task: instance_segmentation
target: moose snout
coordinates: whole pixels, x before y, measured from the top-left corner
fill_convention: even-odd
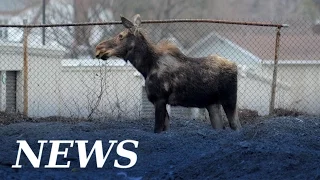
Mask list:
[[[114,54],[113,50],[116,45],[117,44],[115,44],[113,39],[109,39],[111,40],[107,40],[100,42],[97,46],[96,44],[95,51],[95,57],[99,59],[106,60],[113,55],[114,55]]]
[[[104,60],[106,60],[110,57],[112,56],[113,52],[113,50],[108,49],[110,50],[108,50],[104,48],[105,49],[96,50],[96,55],[95,53],[96,58]]]
[[[101,52],[106,51],[104,47],[100,44],[96,46],[95,51],[96,53],[95,54],[96,58],[98,58]]]
[[[100,50],[96,50],[96,52],[95,57],[98,58],[100,57]]]

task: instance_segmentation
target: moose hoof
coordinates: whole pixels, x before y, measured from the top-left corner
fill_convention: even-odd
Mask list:
[[[231,129],[236,131],[240,131],[242,127],[240,126],[242,125],[235,125],[231,126]]]
[[[163,131],[168,131],[169,130],[169,126],[164,126],[163,129]]]
[[[162,129],[154,129],[154,133],[161,133],[162,131]]]

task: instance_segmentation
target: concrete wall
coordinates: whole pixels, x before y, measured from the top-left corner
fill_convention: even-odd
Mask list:
[[[276,104],[280,107],[290,109],[294,109],[311,114],[318,115],[320,114],[320,68],[320,63],[316,61],[309,61],[303,60],[305,61],[287,61],[287,63],[280,63],[278,66],[278,80],[285,82],[290,84],[291,88],[290,93],[285,94],[286,98],[280,97],[276,99]],[[272,69],[273,65],[269,63],[265,63],[263,66],[266,73],[270,74]],[[291,99],[291,104],[285,104],[286,99]]]
[[[141,106],[142,86],[144,82],[141,76],[135,76],[136,71],[131,67],[108,67],[102,71],[99,67],[63,67],[58,81],[59,86],[54,93],[53,97],[52,105],[58,101],[57,114],[64,116],[77,116],[86,117],[91,111],[100,91],[101,83],[104,89],[100,104],[93,115],[96,116],[125,116],[139,117],[141,110]],[[276,96],[275,107],[278,108],[297,109],[312,114],[317,114],[319,107],[319,96],[317,92],[320,90],[318,66],[308,65],[280,65],[279,70]],[[264,65],[261,69],[260,73],[250,73],[250,71],[239,77],[238,93],[239,97],[238,102],[239,108],[243,108],[257,110],[260,115],[267,115],[269,112],[269,107],[272,77],[272,67]],[[51,106],[50,104],[43,104],[43,110],[34,112],[43,112]]]
[[[31,117],[34,116],[43,115],[50,116],[56,114],[52,110],[46,111],[41,110],[47,108],[51,109],[56,106],[55,98],[53,95],[55,89],[53,83],[54,81],[60,73],[61,66],[60,63],[61,59],[65,52],[48,46],[44,46],[42,47],[28,47],[28,93],[28,97],[29,109],[28,113]],[[23,49],[22,44],[18,43],[8,43],[4,44],[0,44],[0,69],[2,77],[5,71],[17,71],[17,89],[16,96],[17,112],[23,113]],[[4,88],[1,88],[1,99],[5,99],[4,96],[5,95]],[[1,105],[2,109],[6,109],[2,105],[6,103],[4,100]],[[5,83],[0,86],[5,87]]]
[[[28,95],[29,105],[29,116],[34,117],[61,116],[86,117],[93,111],[92,117],[109,116],[139,118],[141,114],[142,96],[142,88],[144,81],[137,71],[130,66],[61,66],[63,51],[49,48],[29,47],[28,51],[29,71]],[[312,114],[319,114],[320,99],[319,95],[320,87],[320,82],[319,63],[306,63],[302,64],[293,63],[289,64],[280,64],[278,71],[278,82],[275,106],[290,109],[295,109]],[[238,90],[239,94],[239,108],[245,108],[259,111],[260,116],[268,114],[272,77],[272,64],[262,64],[254,73],[249,70],[240,73]],[[23,112],[23,67],[22,46],[16,46],[10,45],[0,46],[0,64],[1,78],[5,77],[5,71],[17,71],[17,111]],[[0,105],[2,112],[5,108],[5,84],[0,83]],[[98,96],[103,92],[101,97]]]
[[[249,72],[244,76],[239,76],[238,93],[238,104],[239,108],[246,109],[256,110],[261,115],[267,115],[269,112],[269,106],[271,94],[271,90],[272,78],[269,76],[272,74],[265,73],[265,69],[262,69],[261,74],[254,74]],[[286,107],[292,104],[293,99],[290,95],[292,94],[292,89],[290,85],[282,81],[278,81],[278,85],[276,97],[276,102],[275,106],[278,107],[280,98],[282,105]]]
[[[29,116],[55,116],[58,109],[57,105],[59,102],[56,96],[57,88],[57,79],[59,79],[61,75],[61,70],[62,68],[60,64],[60,60],[59,55],[61,56],[61,54],[57,54],[58,59],[54,57],[32,56],[29,59],[29,76],[28,87],[29,109]],[[23,80],[22,75],[20,77],[22,82]]]
[[[111,116],[116,117],[127,116],[135,118],[139,117],[141,110],[141,96],[142,78],[137,75],[137,71],[131,67],[127,66],[110,67],[70,66],[62,66],[61,61],[65,52],[57,49],[53,49],[49,47],[28,47],[28,63],[29,67],[28,78],[28,116],[33,117],[62,116],[75,117],[86,117],[93,111],[92,116]],[[22,113],[24,105],[23,98],[23,48],[21,44],[6,44],[0,47],[0,72],[1,78],[5,78],[5,71],[17,71],[17,111]],[[6,84],[0,83],[0,103],[1,111],[5,111],[5,104]],[[100,99],[99,96],[101,91],[103,92]]]
[[[6,79],[6,73],[5,71],[1,71],[0,74],[0,111],[5,111],[6,109],[6,82],[3,80]]]
[[[139,118],[141,113],[142,95],[141,87],[143,82],[141,77],[137,75],[137,71],[131,67],[127,66],[118,67],[63,67],[61,75],[58,84],[57,92],[55,97],[59,100],[59,109],[58,114],[64,116],[86,117],[94,110],[93,117],[115,117],[117,118],[122,117]]]

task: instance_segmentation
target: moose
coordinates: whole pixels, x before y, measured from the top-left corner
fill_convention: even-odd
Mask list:
[[[154,133],[160,133],[169,129],[169,115],[166,108],[166,105],[187,107],[206,108],[208,112],[211,124],[214,129],[225,129],[220,109],[222,106],[232,130],[241,130],[241,125],[238,118],[237,101],[237,91],[238,71],[236,63],[218,55],[211,55],[207,57],[190,57],[184,54],[174,43],[167,41],[162,41],[156,44],[150,41],[141,27],[141,19],[139,14],[136,14],[131,21],[121,15],[121,22],[125,29],[114,37],[99,43],[96,47],[96,58],[106,60],[112,56],[120,58],[131,63],[141,74],[145,80],[145,88],[148,99],[154,106],[155,110],[155,118]]]

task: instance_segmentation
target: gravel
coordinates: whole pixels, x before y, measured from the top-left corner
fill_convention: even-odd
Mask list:
[[[12,124],[0,126],[0,179],[126,179],[130,180],[149,179],[300,179],[320,179],[320,118],[307,116],[291,117],[256,118],[248,123],[243,123],[243,128],[240,132],[233,131],[229,127],[223,130],[213,130],[208,121],[177,119],[172,119],[170,131],[159,134],[153,134],[154,119],[136,120],[116,120],[106,119],[94,120],[90,122],[82,121],[72,123],[52,120],[40,122],[17,122]],[[135,151],[138,157],[137,162],[131,169],[118,169],[113,166],[114,160],[118,158],[121,163],[128,163],[128,160],[117,155],[115,147],[113,148],[103,167],[97,169],[94,153],[86,168],[80,168],[77,147],[70,148],[66,160],[62,155],[58,157],[57,164],[65,164],[70,161],[70,169],[45,169],[44,165],[48,163],[51,147],[50,143],[44,147],[40,168],[34,168],[22,152],[20,163],[23,167],[19,169],[12,169],[11,165],[15,164],[18,150],[17,140],[26,140],[37,155],[39,147],[38,140],[89,140],[87,153],[96,140],[102,140],[105,153],[109,147],[108,140],[116,140],[121,141],[127,139],[139,141],[139,145],[137,149],[129,145],[125,148]]]

